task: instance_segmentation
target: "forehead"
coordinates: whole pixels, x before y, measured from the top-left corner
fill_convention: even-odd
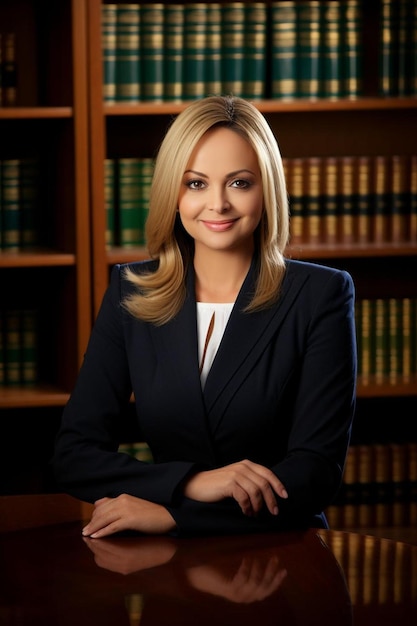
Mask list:
[[[200,167],[225,167],[229,170],[252,167],[258,169],[258,162],[256,153],[248,141],[237,132],[229,128],[223,127],[216,127],[206,132],[197,143],[190,157],[187,167],[200,165]]]

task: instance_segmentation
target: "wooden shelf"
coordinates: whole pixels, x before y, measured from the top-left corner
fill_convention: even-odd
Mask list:
[[[20,387],[12,388],[0,388],[0,409],[41,407],[63,407],[69,399],[69,393],[49,385],[44,385],[31,388]]]
[[[60,119],[71,118],[73,115],[73,111],[72,107],[0,107],[0,120],[45,119]]]
[[[0,268],[24,267],[73,266],[76,262],[75,254],[71,253],[64,253],[56,251],[40,250],[25,251],[17,252],[0,252]]]

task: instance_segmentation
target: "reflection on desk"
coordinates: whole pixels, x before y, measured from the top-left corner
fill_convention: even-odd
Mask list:
[[[121,536],[95,540],[82,538],[82,522],[71,522],[0,533],[0,622],[2,626],[166,626],[242,626],[258,624],[262,626],[366,626],[374,622],[381,626],[415,626],[417,614],[417,547],[368,536],[339,531],[311,530],[300,532],[242,536],[228,536],[178,539],[153,536]]]

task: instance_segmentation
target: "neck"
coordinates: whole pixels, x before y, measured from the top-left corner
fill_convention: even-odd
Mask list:
[[[223,303],[235,301],[237,297],[250,266],[252,258],[252,252],[244,255],[238,255],[227,253],[221,253],[217,252],[203,255],[196,253],[194,258],[195,280],[196,300],[202,302]]]

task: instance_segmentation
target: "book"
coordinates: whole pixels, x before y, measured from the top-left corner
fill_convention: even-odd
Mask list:
[[[221,5],[222,17],[221,57],[222,67],[222,89],[225,94],[238,96],[242,96],[244,90],[245,72],[245,2],[228,2]]]
[[[23,386],[33,386],[39,381],[38,362],[38,343],[37,312],[34,310],[23,310],[21,313],[21,381]]]
[[[39,162],[37,158],[27,158],[21,160],[20,177],[19,185],[20,191],[20,209],[21,213],[20,228],[20,243],[22,249],[26,249],[31,248],[39,244],[40,234],[39,222],[40,200],[39,192],[40,178]]]
[[[389,371],[389,346],[388,323],[388,304],[386,299],[380,298],[376,298],[374,304],[374,318],[371,323],[371,327],[374,333],[373,365],[371,369],[375,376],[375,380],[376,384],[382,384],[386,381]]]
[[[127,3],[117,4],[116,63],[116,101],[119,103],[136,103],[140,101],[142,94],[142,84],[143,80],[141,64],[141,7],[137,4]],[[109,84],[110,95],[111,97],[111,83]],[[107,68],[107,74],[111,68]]]
[[[101,42],[103,62],[103,100],[105,104],[115,104],[117,100],[116,87],[117,80],[116,73],[117,30],[117,23],[118,5],[114,3],[110,4],[102,4],[101,13]],[[119,43],[122,45],[122,41]]]
[[[361,8],[359,0],[344,0],[341,4],[341,16],[340,20],[341,40],[341,78],[342,82],[341,91],[341,96],[351,99],[355,99],[361,96],[363,91],[363,20]]]
[[[294,99],[297,95],[297,23],[296,19],[297,13],[295,0],[284,0],[271,3],[271,71],[271,97],[276,99],[287,100]]]
[[[331,2],[327,2],[322,5],[322,25],[321,66],[320,74],[322,78],[322,84],[321,95],[326,98],[331,100],[336,99],[342,96],[342,90],[341,79],[342,75],[341,62],[341,48],[342,42],[341,19],[341,2],[334,0]]]
[[[290,159],[284,159],[284,169],[287,182],[287,187],[289,199],[290,221],[290,232],[291,236],[290,241],[291,245],[297,245],[305,242],[306,238],[304,230],[305,223],[304,210],[304,190],[303,186],[304,174],[304,158],[292,158]]]
[[[389,382],[392,384],[397,384],[400,380],[402,372],[401,363],[402,365],[402,338],[401,315],[401,301],[396,298],[388,298],[388,329],[389,363]]]
[[[372,179],[373,204],[372,211],[372,240],[377,243],[382,243],[388,241],[388,217],[390,210],[390,170],[388,157],[378,155],[373,158]]]
[[[139,216],[140,240],[141,245],[146,245],[145,230],[146,222],[149,210],[150,195],[154,166],[154,162],[152,158],[141,158],[139,165],[139,204],[138,208]]]
[[[5,373],[5,381],[7,386],[12,387],[17,386],[21,384],[21,362],[22,358],[21,351],[21,340],[20,336],[21,330],[21,317],[19,309],[9,309],[5,311],[4,347]]]
[[[322,159],[318,157],[309,157],[305,159],[306,167],[304,182],[304,201],[305,205],[304,212],[305,217],[306,241],[316,244],[320,242],[322,238],[321,231],[321,224],[322,220],[321,209],[321,203]]]
[[[18,85],[16,51],[16,34],[13,32],[3,33],[2,40],[2,53],[1,74],[2,106],[17,106],[17,89]]]
[[[417,155],[412,155],[410,158],[410,184],[409,207],[410,218],[409,233],[409,241],[415,243],[417,242]]]
[[[206,39],[205,37],[206,50],[204,63],[205,67],[204,73],[205,91],[206,95],[220,95],[222,92],[222,68],[221,45],[222,13],[221,4],[216,2],[207,4],[206,17]]]
[[[371,228],[371,157],[367,156],[358,156],[356,164],[356,173],[357,179],[355,183],[355,187],[357,191],[356,200],[357,226],[356,241],[361,244],[370,243],[372,239]]]
[[[266,60],[267,38],[267,6],[265,2],[253,2],[249,3],[245,3],[244,40],[244,77],[242,93],[242,97],[257,100],[265,98],[266,90]]]
[[[140,212],[140,173],[141,163],[139,158],[120,158],[117,160],[118,192],[119,230],[119,237],[120,245],[127,248],[139,246],[143,244],[143,227]]]
[[[184,40],[184,20],[185,8],[183,4],[167,4],[165,7],[164,32],[164,88],[163,97],[164,101],[180,102],[182,98],[184,75],[184,60],[183,56]]]
[[[106,158],[104,164],[104,180],[105,202],[106,223],[105,236],[105,245],[108,250],[116,244],[116,166],[115,159],[110,158]]]
[[[330,156],[324,157],[323,166],[323,195],[322,199],[323,205],[323,241],[330,244],[336,243],[338,236],[338,222],[339,218],[338,209],[338,161],[337,157]]]
[[[391,158],[391,208],[390,237],[391,241],[396,242],[406,241],[408,234],[407,213],[409,210],[408,201],[409,183],[407,179],[407,164],[406,157],[401,155],[393,155]]]
[[[320,67],[321,29],[321,5],[320,0],[301,0],[296,3],[297,11],[297,94],[299,98],[316,99],[321,96],[321,71]]]
[[[2,222],[1,226],[2,234],[2,249],[9,252],[20,250],[21,244],[20,238],[21,228],[20,193],[19,187],[21,162],[20,159],[5,159],[0,162],[1,176],[1,192]]]
[[[339,160],[339,172],[338,176],[339,186],[339,212],[341,217],[340,222],[339,241],[343,243],[353,243],[355,238],[355,157],[349,156],[342,156]]]
[[[184,52],[183,50],[184,61],[183,100],[192,100],[202,97],[206,94],[206,60],[207,20],[208,4],[200,3],[189,3],[185,12],[184,33]]]
[[[164,98],[164,26],[165,5],[162,3],[140,5],[141,17],[140,37],[141,41],[141,97],[142,101],[162,102]]]

